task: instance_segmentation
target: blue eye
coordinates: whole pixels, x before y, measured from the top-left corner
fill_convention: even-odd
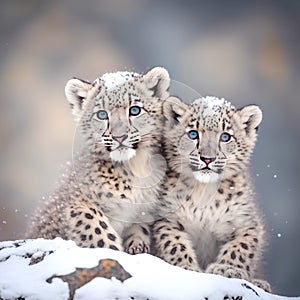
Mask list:
[[[98,119],[103,120],[108,119],[108,114],[105,110],[101,110],[97,112],[97,115]]]
[[[220,139],[221,142],[227,142],[231,139],[231,135],[225,132],[221,134]]]
[[[198,138],[198,132],[195,130],[190,130],[188,133],[188,137],[193,140]]]
[[[134,106],[130,107],[129,111],[129,115],[131,116],[135,116],[139,115],[141,111],[141,107],[137,106]]]

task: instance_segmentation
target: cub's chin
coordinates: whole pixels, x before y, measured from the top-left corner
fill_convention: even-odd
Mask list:
[[[130,159],[136,155],[136,150],[135,150],[131,148],[119,148],[110,152],[110,157],[112,161],[121,162],[129,161]]]
[[[209,170],[202,170],[204,171],[198,170],[200,171],[194,171],[193,174],[197,181],[204,183],[214,183],[220,180],[220,174],[217,174],[216,172]]]

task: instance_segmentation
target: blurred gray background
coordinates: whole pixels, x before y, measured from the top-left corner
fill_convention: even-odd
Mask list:
[[[289,296],[300,295],[300,268],[299,167],[300,83],[299,79],[300,27],[300,0],[250,1],[213,1],[140,0],[78,1],[2,0],[0,4],[0,84],[1,88],[0,117],[0,240],[21,238],[30,215],[40,200],[51,192],[66,160],[71,158],[74,125],[67,103],[64,98],[64,85],[69,78],[76,76],[90,80],[105,72],[123,70],[142,72],[153,66],[160,65],[168,69],[173,79],[183,82],[203,95],[213,95],[226,98],[237,106],[253,103],[260,105],[264,113],[259,139],[252,161],[252,171],[257,190],[257,196],[265,215],[269,238],[269,245],[265,258],[265,274],[275,288],[275,292]]]

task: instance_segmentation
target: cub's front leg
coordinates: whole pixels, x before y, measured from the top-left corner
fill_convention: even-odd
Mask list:
[[[105,214],[87,201],[84,200],[76,202],[66,209],[66,217],[68,230],[67,233],[67,237],[72,240],[75,241],[78,246],[90,248],[109,248],[115,250],[123,250],[122,239],[111,225],[109,220]]]
[[[154,250],[154,254],[169,263],[173,265],[181,267],[188,270],[196,271],[200,272],[202,271],[197,262],[197,257],[187,233],[184,230],[184,226],[180,222],[164,219],[156,222],[153,227]]]
[[[128,228],[125,234],[123,246],[125,251],[130,254],[149,253],[150,251],[150,245],[151,241],[150,234],[150,226],[147,224],[134,224]]]
[[[209,273],[218,274],[227,277],[239,278],[251,281],[251,277],[252,278],[257,265],[261,250],[261,243],[262,243],[260,235],[257,232],[258,229],[254,227],[239,229],[234,238],[222,246],[215,262],[211,264],[207,267],[206,272]]]

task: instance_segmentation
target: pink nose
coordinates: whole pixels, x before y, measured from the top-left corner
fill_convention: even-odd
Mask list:
[[[207,158],[207,157],[200,156],[200,159],[208,165],[212,162],[215,161],[216,158],[214,157]]]
[[[126,134],[119,136],[112,136],[113,139],[117,141],[121,144],[122,143],[127,139],[128,135]]]

